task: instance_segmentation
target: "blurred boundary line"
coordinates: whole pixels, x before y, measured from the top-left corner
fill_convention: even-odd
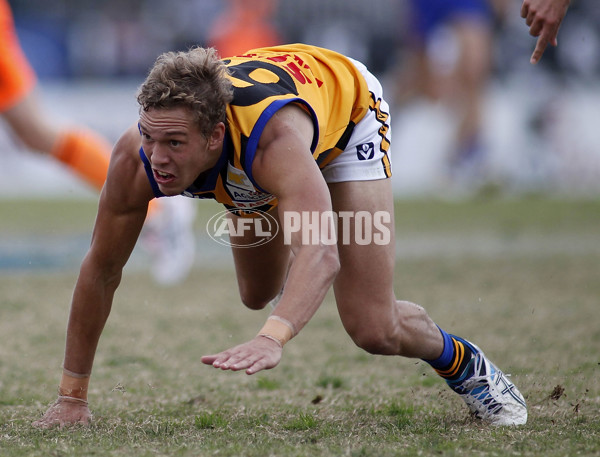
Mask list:
[[[559,233],[538,235],[534,234],[520,234],[516,236],[506,237],[486,233],[476,234],[398,234],[396,244],[396,257],[400,260],[444,259],[465,258],[481,259],[502,258],[541,258],[553,256],[572,255],[582,256],[591,255],[600,255],[600,245],[597,234]],[[16,274],[50,270],[76,272],[86,252],[89,244],[89,235],[63,236],[56,235],[40,237],[11,235],[0,238],[0,274]],[[219,245],[198,229],[196,233],[196,267],[209,266],[216,269],[233,269],[233,264],[229,248]],[[125,270],[139,271],[148,268],[148,255],[137,245]]]

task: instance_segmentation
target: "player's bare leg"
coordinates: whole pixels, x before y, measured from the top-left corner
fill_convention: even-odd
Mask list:
[[[527,419],[527,410],[524,399],[518,390],[496,366],[488,360],[478,347],[466,340],[447,333],[435,325],[423,308],[413,303],[396,299],[393,290],[393,281],[395,260],[393,202],[390,179],[386,180],[330,184],[334,211],[370,211],[373,215],[378,211],[389,211],[390,242],[381,244],[373,242],[364,245],[356,243],[352,236],[345,240],[341,236],[338,242],[341,268],[334,283],[334,290],[338,308],[344,327],[357,345],[370,353],[421,358],[431,365],[439,375],[443,377],[451,388],[462,397],[472,414],[493,425],[523,425]],[[348,233],[355,233],[353,224]]]
[[[389,243],[379,245],[374,243],[359,246],[350,235],[350,244],[344,244],[341,235],[338,241],[341,268],[334,283],[334,290],[338,308],[343,325],[355,343],[360,347],[372,353],[434,359],[439,356],[443,349],[443,341],[440,332],[423,308],[413,303],[396,299],[393,288],[395,257],[393,202],[390,179],[374,181],[352,182],[331,184],[330,187],[334,209],[338,214],[343,211],[368,211],[372,213],[379,211],[390,213],[390,221],[387,225],[390,235]],[[354,233],[354,219],[350,218],[350,234]]]
[[[240,294],[242,301],[249,309],[262,309],[275,297],[281,292],[286,278],[291,256],[290,246],[284,244],[282,229],[267,243],[249,248],[243,246],[253,245],[259,239],[252,229],[236,236],[230,236],[230,239]],[[276,211],[271,211],[270,214],[281,228],[278,216]],[[231,214],[227,216],[234,219],[240,217]]]

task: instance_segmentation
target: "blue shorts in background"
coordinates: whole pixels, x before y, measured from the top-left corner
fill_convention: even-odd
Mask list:
[[[493,18],[493,14],[489,0],[410,0],[410,5],[412,16],[412,21],[413,31],[419,39],[424,40],[432,34],[434,30],[456,18],[468,16],[480,21],[491,23]]]

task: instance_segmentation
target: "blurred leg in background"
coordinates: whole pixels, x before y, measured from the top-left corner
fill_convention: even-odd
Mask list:
[[[108,141],[91,131],[80,127],[62,128],[54,124],[51,118],[42,111],[36,92],[37,77],[19,46],[9,5],[5,0],[0,0],[0,114],[17,137],[28,149],[49,155],[63,163],[92,186],[99,190],[103,187],[112,147]]]
[[[397,103],[402,104],[411,98],[420,97],[442,105],[450,112],[454,133],[446,158],[446,168],[449,179],[479,179],[484,171],[485,153],[481,135],[482,107],[486,88],[491,75],[493,46],[493,10],[490,0],[409,0],[408,10],[409,18],[406,22],[410,30],[404,41],[407,49],[397,87]]]

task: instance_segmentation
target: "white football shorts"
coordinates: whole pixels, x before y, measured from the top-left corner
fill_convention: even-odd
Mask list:
[[[382,85],[374,75],[370,73],[364,64],[350,58],[352,63],[356,66],[365,79],[374,101],[375,108],[369,110],[354,128],[348,144],[342,153],[328,164],[321,170],[326,182],[333,183],[352,181],[363,181],[383,179],[391,177],[391,159],[390,155],[391,131],[391,118],[388,104],[383,98],[383,92]]]

